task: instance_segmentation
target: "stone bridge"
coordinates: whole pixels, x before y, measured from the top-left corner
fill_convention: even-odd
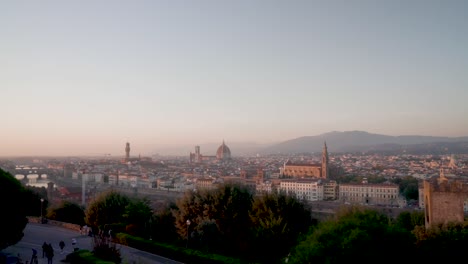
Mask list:
[[[42,175],[47,175],[47,177],[57,174],[55,169],[51,169],[43,167],[32,166],[28,166],[24,165],[25,166],[17,166],[14,170],[10,171],[11,174],[16,175],[23,175],[25,180],[26,179],[27,179],[29,175],[38,175],[38,179],[42,179]]]

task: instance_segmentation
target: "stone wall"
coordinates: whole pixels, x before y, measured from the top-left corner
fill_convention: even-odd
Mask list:
[[[61,227],[73,230],[80,232],[81,230],[81,226],[76,224],[67,223],[58,221],[52,220],[47,219],[46,222],[47,224]],[[40,223],[40,217],[28,217],[28,222],[31,223]]]
[[[449,222],[464,222],[464,201],[468,196],[468,184],[461,181],[454,180],[452,181],[424,181],[424,193],[425,215],[425,220],[426,228],[436,224],[445,224]]]

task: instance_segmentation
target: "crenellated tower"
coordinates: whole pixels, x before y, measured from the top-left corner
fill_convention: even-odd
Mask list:
[[[126,154],[125,159],[127,161],[129,161],[130,155],[130,143],[128,142],[127,141],[125,150]]]

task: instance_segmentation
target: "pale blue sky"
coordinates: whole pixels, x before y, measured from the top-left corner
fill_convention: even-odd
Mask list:
[[[210,142],[248,142],[267,143],[335,131],[359,130],[390,135],[468,136],[468,1],[399,1],[395,0],[291,1],[116,1],[14,1],[0,1],[0,96],[2,104],[0,155],[79,155],[93,153],[122,154],[126,139],[132,142],[132,152],[146,154],[171,145],[187,145],[189,152],[194,145]]]

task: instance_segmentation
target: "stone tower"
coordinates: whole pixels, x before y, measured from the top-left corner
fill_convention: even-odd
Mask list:
[[[127,141],[125,150],[126,154],[125,159],[127,161],[129,161],[130,155],[130,143],[128,142]]]
[[[265,179],[265,172],[262,168],[258,168],[257,171],[257,182],[259,183],[263,183]]]
[[[468,197],[468,184],[461,180],[449,180],[442,175],[442,177],[438,179],[424,180],[424,193],[425,215],[425,222],[426,228],[436,224],[445,224],[449,222],[464,222],[464,202]]]
[[[329,179],[329,172],[328,165],[329,161],[327,147],[326,142],[324,142],[324,144],[322,152],[322,167],[321,178]]]

